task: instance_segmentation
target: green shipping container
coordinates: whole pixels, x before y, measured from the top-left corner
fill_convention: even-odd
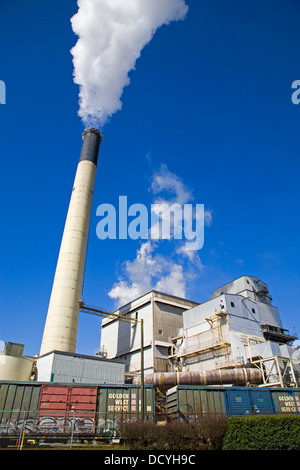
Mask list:
[[[167,405],[167,414],[172,419],[177,419],[189,422],[206,415],[226,415],[225,391],[218,387],[186,386],[180,386],[180,385],[168,390],[166,399]]]
[[[121,432],[120,425],[127,422],[140,420],[142,418],[141,409],[141,387],[133,385],[115,386],[98,386],[98,419],[96,425],[97,431],[97,435],[106,438],[117,438],[121,437]],[[146,421],[154,421],[155,417],[155,392],[153,386],[144,386],[144,417]]]
[[[291,389],[293,388],[287,389],[279,389],[270,389],[276,415],[277,414],[300,414],[300,388]]]
[[[107,385],[109,386],[98,386],[98,412],[101,417],[105,419],[118,419],[122,420],[141,419],[141,386],[129,385],[113,386]],[[152,416],[155,411],[155,407],[154,390],[153,386],[144,386],[144,411],[146,420],[152,419]]]
[[[39,400],[41,386],[39,384],[25,383],[1,382],[0,385],[0,420],[1,424],[8,421],[15,421],[24,418],[35,418]]]

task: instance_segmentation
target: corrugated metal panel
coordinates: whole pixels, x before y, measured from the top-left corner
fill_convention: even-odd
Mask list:
[[[0,420],[16,420],[24,416],[25,412],[27,418],[34,416],[38,406],[40,390],[40,386],[36,384],[8,383],[0,383]]]
[[[252,414],[252,407],[250,394],[248,390],[236,389],[228,389],[226,393],[227,397],[228,409],[229,415],[233,415],[237,416],[244,415],[248,415]]]
[[[172,419],[177,419],[178,409],[177,387],[173,387],[173,388],[168,390],[167,392],[166,399],[166,404],[167,412],[168,416]]]
[[[40,399],[38,407],[38,417],[47,416],[51,416],[55,417],[60,416],[65,416],[67,411],[69,388],[67,385],[42,385],[41,388]]]
[[[38,417],[45,416],[58,417],[67,416],[65,417],[73,416],[73,413],[79,417],[84,418],[84,417],[93,418],[95,417],[97,405],[97,386],[79,386],[57,385],[42,385],[38,410]]]
[[[124,382],[125,364],[116,362],[103,360],[97,358],[93,358],[76,355],[71,355],[55,352],[54,355],[51,374],[51,382],[61,383],[92,384],[123,384]]]
[[[179,385],[168,391],[166,399],[167,403],[167,412],[173,420],[176,418],[186,421],[192,421],[198,417],[209,414],[222,415],[226,415],[227,410],[224,390],[220,388],[193,386],[181,386]]]
[[[98,390],[96,386],[92,387],[79,387],[73,386],[70,387],[69,400],[69,410],[72,410],[81,417],[91,417],[95,418],[96,413],[97,405]]]
[[[300,391],[299,389],[295,389],[294,394],[296,406],[299,414],[300,414]]]
[[[249,391],[252,404],[252,412],[255,414],[270,414],[274,412],[274,410],[273,403],[271,398],[270,391],[265,389],[263,390],[259,389],[255,389]]]

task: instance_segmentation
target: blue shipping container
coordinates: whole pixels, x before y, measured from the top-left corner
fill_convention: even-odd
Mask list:
[[[238,416],[254,414],[270,414],[274,413],[274,409],[269,390],[265,389],[238,389],[232,388],[234,389],[228,389],[226,393],[227,395],[227,399],[229,415],[233,415]]]

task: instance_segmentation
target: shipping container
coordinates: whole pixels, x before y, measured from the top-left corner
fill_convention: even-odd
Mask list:
[[[129,384],[95,385],[24,382],[15,382],[1,381],[0,386],[0,437],[11,436],[19,437],[24,429],[27,436],[67,437],[72,434],[81,439],[108,438],[120,437],[121,424],[130,421],[136,421],[142,418],[141,407],[142,403],[140,385]],[[168,390],[165,398],[160,395],[160,401],[165,400],[168,419],[190,422],[207,415],[224,416],[249,416],[255,414],[300,414],[300,388],[248,387],[178,385]],[[151,385],[144,385],[144,418],[148,421],[155,421],[156,413],[155,388]]]
[[[142,419],[141,408],[141,386],[128,384],[120,385],[79,385],[42,383],[0,382],[0,437],[11,435],[18,437],[24,428],[27,436],[33,435],[38,436],[42,434],[47,437],[58,438],[72,435],[83,438],[120,437],[120,424],[125,421]],[[155,406],[155,394],[153,385],[146,385],[144,389],[144,416],[146,420],[154,420]]]
[[[198,418],[209,414],[220,415],[226,415],[227,411],[226,397],[224,389],[220,387],[188,386],[180,386],[180,385],[168,390],[166,395],[167,413],[171,419],[178,419],[188,422]]]
[[[246,416],[264,414],[281,414],[285,413],[294,414],[300,414],[300,388],[276,388],[270,387],[266,388],[254,387],[224,387],[220,386],[216,387],[202,386],[182,386],[174,387],[168,390],[166,397],[167,413],[170,419],[177,419],[189,422],[207,414],[230,416]]]
[[[121,423],[140,420],[142,418],[141,409],[141,389],[139,385],[126,385],[120,386],[111,385],[98,387],[98,410],[97,435],[105,437],[120,437],[120,432],[119,427]],[[153,386],[144,386],[144,417],[146,421],[154,421],[155,407],[155,394]]]
[[[124,385],[122,386],[106,386],[108,387],[100,386],[98,387],[99,399],[99,406],[98,410],[100,415],[106,418],[115,418],[129,420],[133,418],[137,419],[141,417],[141,388],[137,385]],[[151,386],[144,386],[144,411],[146,419],[150,419],[155,410],[154,388]]]

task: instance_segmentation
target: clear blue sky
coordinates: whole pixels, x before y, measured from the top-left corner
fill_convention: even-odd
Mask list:
[[[192,191],[195,203],[203,203],[212,215],[211,225],[206,227],[204,248],[199,252],[202,267],[187,285],[186,297],[199,302],[207,300],[214,289],[242,275],[255,275],[269,285],[274,305],[279,308],[284,328],[300,333],[299,309],[300,299],[299,276],[299,205],[300,107],[291,103],[292,82],[300,78],[300,4],[295,0],[244,0],[187,0],[189,11],[186,19],[160,28],[150,43],[145,47],[122,97],[123,109],[114,115],[102,130],[104,137],[98,166],[84,286],[84,298],[86,302],[112,310],[115,304],[108,294],[124,270],[123,262],[135,260],[141,242],[129,240],[99,240],[96,235],[96,207],[103,202],[116,204],[119,195],[127,195],[130,203],[151,204],[151,177],[163,164]],[[25,343],[25,354],[32,355],[39,352],[61,238],[81,145],[82,124],[78,116],[78,88],[72,81],[73,66],[70,51],[77,39],[71,29],[70,18],[78,11],[76,2],[2,0],[0,6],[0,79],[6,82],[7,103],[0,106],[1,198],[0,305],[0,340]],[[100,344],[100,326],[97,318],[80,314],[77,353],[93,354]],[[168,257],[175,247],[171,243],[159,245],[157,254]],[[184,264],[185,276],[189,279],[189,266]]]

